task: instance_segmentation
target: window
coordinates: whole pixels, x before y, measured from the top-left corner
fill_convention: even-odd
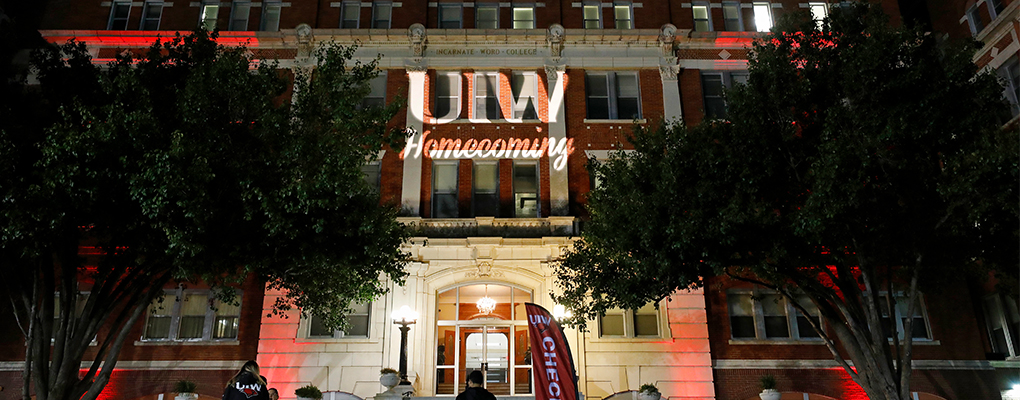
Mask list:
[[[377,29],[389,29],[391,25],[392,3],[388,2],[373,2],[373,17],[372,28]]]
[[[819,29],[821,29],[823,25],[824,21],[823,20],[827,17],[828,11],[828,3],[808,3],[809,10],[813,20],[815,21]]]
[[[975,4],[969,8],[966,15],[972,35],[976,35],[984,29],[984,23],[981,18],[979,4]]]
[[[515,6],[512,8],[513,22],[513,29],[535,29],[536,25],[535,20],[535,6]]]
[[[754,14],[755,25],[758,32],[768,32],[772,27],[772,22],[771,7],[770,3],[764,2],[754,2],[752,6]]]
[[[583,25],[585,29],[601,29],[601,4],[598,2],[583,2]]]
[[[1014,298],[1001,294],[986,296],[983,300],[986,322],[991,341],[993,352],[999,353],[1006,357],[1017,357],[1020,353],[1020,312],[1018,312],[1017,302]]]
[[[725,28],[726,31],[743,31],[743,25],[740,7],[740,3],[734,2],[724,2],[722,5]]]
[[[145,2],[143,6],[141,26],[140,27],[141,30],[158,30],[160,24],[161,16],[164,4],[161,2]]]
[[[461,76],[457,73],[438,73],[436,77],[436,95],[435,118],[442,120],[453,120],[459,118],[460,110]]]
[[[498,27],[499,8],[498,4],[478,4],[475,11],[476,19],[476,23],[475,27],[478,29],[497,29]]]
[[[380,188],[381,166],[381,161],[377,160],[365,164],[360,168],[365,181],[374,191],[378,193]]]
[[[498,99],[499,93],[499,75],[496,73],[478,73],[474,75],[475,80],[474,85],[474,111],[473,118],[478,119],[496,120],[502,118],[501,110]]]
[[[516,73],[512,74],[511,89],[513,105],[513,118],[519,120],[523,119],[532,120],[538,119],[536,102],[537,96],[537,75],[534,73]]]
[[[130,13],[131,2],[124,2],[118,1],[113,3],[112,2],[110,17],[108,25],[108,30],[126,30]]]
[[[202,11],[200,17],[200,24],[202,28],[211,31],[217,28],[217,21],[219,9],[218,3],[214,4],[202,4]]]
[[[441,162],[435,161],[433,167],[433,175],[432,218],[457,218],[459,213],[458,210],[458,162]]]
[[[705,119],[725,119],[727,116],[727,105],[724,95],[725,89],[731,88],[734,83],[746,83],[748,76],[746,71],[738,72],[702,72],[702,86],[704,98]]]
[[[796,301],[807,310],[808,316],[802,313],[781,295],[773,292],[755,291],[736,291],[727,293],[727,301],[730,320],[731,338],[736,339],[779,339],[810,340],[820,338],[810,324],[809,319],[813,319],[817,324],[821,324],[819,313],[813,303],[805,296],[799,296]]]
[[[1013,57],[1004,63],[997,69],[997,73],[1003,81],[1004,85],[1003,97],[1010,103],[1012,116],[1020,115],[1020,61],[1017,57]]]
[[[472,184],[473,190],[473,212],[474,216],[490,216],[495,217],[499,216],[499,184],[498,163],[494,162],[475,162],[473,166]]]
[[[513,168],[513,182],[515,217],[520,218],[534,218],[539,217],[539,205],[538,164],[534,162],[515,162]]]
[[[249,16],[251,5],[247,2],[234,2],[232,6],[231,18],[229,26],[229,31],[243,31],[247,30]]]
[[[990,15],[992,19],[994,19],[1001,14],[1005,7],[1002,0],[987,0],[989,7]]]
[[[178,340],[191,341],[237,339],[239,325],[240,305],[225,303],[215,299],[210,291],[178,290],[168,291],[156,299],[149,305],[142,340]],[[238,301],[242,294],[238,293]]]
[[[694,31],[705,32],[712,31],[711,20],[709,16],[709,7],[708,3],[694,3],[692,6],[694,21]]]
[[[56,292],[53,307],[53,314],[52,335],[56,336],[61,318],[61,311],[60,292]],[[79,292],[75,305],[75,309],[72,316],[80,316],[85,308],[89,293],[85,292]]]
[[[444,29],[462,29],[462,3],[440,3],[438,6],[438,11],[439,28]]]
[[[387,74],[385,71],[380,71],[378,76],[371,79],[368,83],[370,90],[369,94],[362,99],[361,108],[374,107],[381,107],[385,106]]]
[[[276,1],[263,1],[263,12],[261,22],[260,30],[274,32],[279,30],[280,19],[282,11],[282,2]]]
[[[624,310],[617,308],[607,310],[606,315],[599,317],[599,333],[600,337],[659,337],[659,312],[655,307],[654,303],[650,303],[638,309],[634,310]]]
[[[633,19],[632,4],[629,2],[624,2],[618,1],[614,3],[614,7],[615,29],[633,29]]]
[[[918,303],[915,309],[911,331],[911,335],[913,339],[930,339],[931,337],[926,322],[923,298],[919,293],[918,298]],[[905,325],[908,318],[906,314],[908,310],[908,300],[905,296],[897,295],[895,299],[895,321],[898,338],[902,338]],[[887,310],[887,304],[884,292],[880,297],[880,305],[882,329],[888,338],[892,339],[891,327]]]
[[[313,315],[309,318],[307,338],[333,338],[356,337],[365,338],[369,337],[369,329],[371,302],[363,304],[356,304],[352,305],[352,311],[347,315],[349,327],[345,330],[330,330],[326,328],[321,318]]]
[[[637,73],[591,73],[586,75],[587,105],[587,119],[641,119],[638,77]]]
[[[359,28],[360,14],[360,2],[345,1],[341,5],[341,9],[340,28],[345,29],[355,29]]]

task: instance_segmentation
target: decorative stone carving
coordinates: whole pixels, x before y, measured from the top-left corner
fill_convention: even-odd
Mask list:
[[[547,43],[550,48],[553,57],[561,57],[561,51],[562,53],[565,30],[563,26],[558,24],[552,24],[547,31]]]
[[[413,72],[422,73],[427,72],[428,68],[426,64],[422,63],[410,63],[405,65],[406,72]]]
[[[557,72],[565,71],[565,65],[544,65],[545,71],[548,80],[555,80],[559,78]]]
[[[408,37],[412,47],[413,53],[415,57],[424,57],[427,39],[425,27],[419,23],[414,23],[408,29]]]
[[[295,28],[296,30],[298,43],[303,45],[307,45],[311,43],[313,39],[312,30],[311,26],[305,23],[302,23]]]
[[[658,38],[659,45],[662,53],[662,57],[671,58],[676,56],[673,52],[677,29],[673,24],[665,24],[660,29],[660,34]]]
[[[660,65],[659,68],[660,76],[663,81],[676,81],[678,76],[679,68],[677,65]]]
[[[492,261],[479,261],[477,267],[477,271],[470,271],[465,274],[465,278],[473,279],[484,278],[503,278],[505,274],[501,271],[493,271],[493,265]]]

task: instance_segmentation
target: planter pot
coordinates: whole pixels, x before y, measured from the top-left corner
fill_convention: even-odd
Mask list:
[[[295,399],[300,400],[319,400],[317,399],[302,397],[299,396]]]
[[[398,374],[394,373],[388,373],[381,375],[379,380],[382,386],[386,387],[387,389],[391,389],[396,386],[397,386],[400,381]]]
[[[763,400],[779,400],[782,394],[774,389],[764,389],[758,396]]]
[[[174,400],[197,400],[198,398],[198,394],[196,393],[179,393],[175,396]]]
[[[662,395],[658,392],[639,392],[637,395],[638,400],[660,400],[661,396]]]

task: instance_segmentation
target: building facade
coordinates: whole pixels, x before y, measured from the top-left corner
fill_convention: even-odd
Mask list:
[[[726,115],[723,89],[746,79],[747,48],[783,14],[802,10],[823,17],[833,4],[791,1],[682,1],[678,0],[501,2],[466,1],[104,1],[65,0],[51,2],[42,20],[42,35],[57,44],[74,37],[87,43],[97,63],[106,63],[122,51],[143,48],[156,39],[201,26],[220,29],[223,44],[247,44],[258,58],[278,59],[283,69],[312,68],[311,52],[320,42],[358,43],[358,60],[379,59],[380,73],[366,102],[379,104],[406,98],[407,106],[392,123],[415,131],[402,151],[388,150],[363,170],[386,202],[403,207],[402,221],[418,233],[406,250],[412,255],[407,282],[375,302],[356,306],[349,331],[331,331],[294,311],[283,317],[266,315],[278,294],[250,281],[242,287],[242,305],[236,309],[203,307],[210,300],[200,288],[167,290],[175,300],[154,308],[137,328],[137,339],[127,345],[105,399],[169,399],[172,382],[185,378],[197,381],[202,399],[218,398],[224,381],[247,359],[257,359],[269,381],[288,400],[296,387],[314,383],[331,398],[372,398],[381,391],[379,368],[398,366],[401,333],[388,316],[404,305],[420,313],[408,336],[408,367],[415,397],[450,397],[462,390],[467,371],[485,369],[488,388],[502,398],[532,398],[531,359],[523,302],[534,302],[553,310],[554,262],[583,227],[585,195],[594,185],[585,163],[629,146],[626,139],[635,124],[647,126],[665,120],[692,124]],[[679,291],[657,304],[634,310],[616,310],[589,324],[589,331],[567,330],[582,393],[586,399],[629,398],[642,383],[654,383],[666,398],[690,400],[745,400],[757,398],[759,375],[774,374],[785,399],[864,399],[863,393],[846,375],[796,312],[781,301],[754,301],[774,294],[720,278],[695,291]],[[977,286],[925,295],[917,320],[914,381],[917,399],[998,399],[1020,378],[1017,302]],[[989,67],[1002,70],[1013,85],[1004,95],[1016,105],[1017,0],[981,0],[975,7],[996,12],[975,31],[987,45],[977,57]],[[0,384],[13,393],[20,389],[20,352],[13,332],[1,354]],[[900,11],[895,1],[882,1],[882,6],[897,22]],[[941,29],[951,35],[968,34],[963,25]],[[947,22],[973,14],[964,9],[944,18]],[[496,301],[492,308],[478,307],[482,297]]]

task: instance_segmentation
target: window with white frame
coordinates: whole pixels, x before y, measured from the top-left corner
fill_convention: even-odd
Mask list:
[[[236,339],[239,327],[240,305],[222,302],[214,298],[212,291],[204,290],[185,290],[179,289],[175,291],[166,291],[163,295],[158,297],[148,306],[146,322],[143,332],[142,340],[169,340],[192,341],[227,340]],[[236,299],[239,303],[241,296],[239,292]]]
[[[817,310],[813,303],[806,296],[798,296],[796,302],[807,310],[807,316],[801,312],[783,296],[774,292],[751,290],[737,290],[727,292],[727,300],[730,323],[731,337],[736,340],[745,339],[769,339],[816,340],[820,337],[811,325],[809,319],[820,325],[821,321]]]
[[[363,165],[361,169],[365,182],[376,192],[378,192],[380,188],[381,168],[381,160],[374,160]]]
[[[279,31],[279,27],[282,10],[283,5],[281,1],[263,1],[262,10],[262,17],[260,23],[260,30],[272,32]]]
[[[458,161],[434,161],[433,170],[432,218],[455,218],[459,217],[458,200]]]
[[[246,31],[248,26],[248,22],[250,14],[251,3],[247,2],[235,2],[232,4],[231,17],[229,27],[229,31]]]
[[[142,30],[158,30],[164,5],[163,2],[158,2],[150,1],[143,4],[142,18],[140,28]]]
[[[983,309],[993,352],[998,353],[1005,357],[1020,357],[1020,316],[1016,299],[1001,293],[987,296],[983,298]]]
[[[709,3],[705,2],[692,3],[692,10],[694,21],[694,31],[705,32],[712,31],[712,27],[709,8]]]
[[[724,2],[722,5],[725,29],[727,31],[743,31],[742,15],[739,2]]]
[[[378,75],[370,80],[368,84],[370,88],[370,92],[363,98],[360,106],[361,108],[374,107],[381,107],[385,106],[387,75],[387,71],[380,71]]]
[[[515,161],[513,165],[513,183],[515,218],[535,218],[540,217],[539,195],[538,164],[533,161]]]
[[[538,91],[537,84],[537,74],[530,72],[516,72],[512,74],[511,85],[512,104],[513,114],[512,118],[519,120],[531,120],[538,119],[537,108],[537,95]]]
[[[640,105],[639,82],[637,73],[625,72],[618,72],[614,73],[586,73],[586,83],[587,119],[641,119]]]
[[[462,3],[438,3],[438,24],[440,29],[462,29],[462,24],[463,7]]]
[[[828,4],[823,2],[812,2],[808,3],[808,7],[813,20],[815,21],[819,29],[821,29],[823,25],[824,20],[828,15]]]
[[[705,116],[706,119],[725,119],[727,116],[727,105],[724,94],[726,89],[731,88],[734,84],[747,82],[748,76],[747,71],[719,72],[705,71],[701,73]]]
[[[353,304],[351,312],[347,316],[347,320],[349,325],[346,330],[331,330],[325,327],[322,318],[312,315],[308,320],[307,338],[314,338],[318,339],[327,338],[368,338],[370,330],[371,302],[363,304]]]
[[[130,16],[131,2],[127,1],[116,1],[111,4],[111,10],[107,29],[112,30],[126,30],[127,28],[129,16]]]
[[[927,321],[923,298],[919,293],[915,309],[912,318],[911,335],[913,339],[931,339],[930,331],[927,325]],[[907,320],[911,318],[907,316],[908,309],[909,305],[908,298],[902,295],[896,295],[895,300],[895,325],[897,333],[897,338],[902,338]],[[887,338],[892,338],[891,330],[893,321],[889,320],[887,301],[884,293],[879,296],[882,329]]]
[[[1004,82],[1004,86],[1003,97],[1011,104],[1011,115],[1014,116],[1020,115],[1020,61],[1016,55],[1002,64],[997,70],[997,74]]]
[[[483,3],[481,4],[476,4],[475,9],[475,18],[476,16],[475,27],[478,29],[498,29],[499,25],[498,23],[499,15],[499,3]]]
[[[61,313],[62,308],[60,294],[58,291],[55,295],[53,306],[53,314],[52,335],[56,336],[61,318],[62,320]],[[72,316],[80,316],[84,309],[89,296],[89,292],[79,292],[75,304],[75,309]]]
[[[355,29],[359,28],[361,3],[357,1],[345,1],[341,3],[340,10],[341,14],[339,27],[343,29]]]
[[[515,5],[512,7],[513,25],[513,29],[535,29],[536,25],[535,18],[535,5]]]
[[[442,120],[453,120],[459,118],[460,110],[461,76],[456,72],[439,72],[436,76],[436,93],[435,118]]]
[[[391,27],[392,9],[393,6],[391,2],[385,1],[373,2],[372,9],[373,14],[372,19],[372,29],[388,29]]]
[[[967,10],[966,15],[972,35],[976,35],[984,29],[984,22],[981,17],[979,3],[976,3]]]
[[[499,182],[498,163],[494,161],[479,161],[473,163],[472,185],[473,195],[472,207],[474,216],[486,216],[499,217]]]
[[[583,27],[586,29],[598,29],[602,28],[601,20],[602,18],[601,3],[596,1],[585,1],[582,6],[583,18]]]
[[[1000,0],[987,0],[986,3],[988,4],[990,16],[993,20],[999,15],[1001,14],[1005,7],[1005,4]]]
[[[771,4],[767,2],[752,2],[752,7],[756,29],[759,32],[767,32],[773,27],[773,20],[771,8]]]
[[[499,103],[499,74],[495,72],[487,72],[474,74],[474,107],[473,118],[483,120],[495,120],[502,119],[501,109]]]
[[[649,303],[638,309],[632,310],[625,310],[617,308],[607,310],[605,315],[599,317],[599,337],[624,337],[628,338],[639,337],[659,337],[659,310],[656,309],[654,303]]]
[[[211,31],[216,29],[219,10],[219,2],[214,3],[205,3],[202,5],[199,24],[202,28]]]
[[[615,29],[634,29],[632,3],[628,1],[616,1],[614,4],[614,9]]]

